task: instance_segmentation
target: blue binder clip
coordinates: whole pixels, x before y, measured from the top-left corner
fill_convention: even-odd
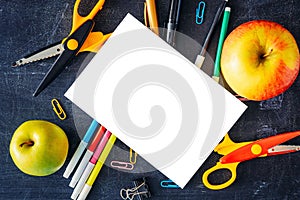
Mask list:
[[[206,5],[204,1],[200,1],[197,8],[196,9],[196,23],[200,25],[201,24],[202,24],[204,20],[204,16],[205,6]]]

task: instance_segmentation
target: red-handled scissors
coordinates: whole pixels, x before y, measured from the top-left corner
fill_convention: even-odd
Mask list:
[[[294,145],[279,145],[300,135],[300,131],[296,131],[294,132],[290,132],[277,135],[255,141],[249,142],[234,143],[229,137],[228,133],[224,139],[214,150],[217,153],[224,156],[220,158],[216,165],[204,172],[202,179],[204,185],[208,188],[214,190],[224,189],[230,185],[235,181],[236,177],[236,170],[239,163],[248,160],[260,157],[270,156],[289,153],[295,152],[300,150],[300,146]],[[221,169],[228,169],[231,173],[230,179],[223,183],[218,185],[212,184],[208,181],[208,176],[214,172]]]
[[[87,16],[81,16],[78,12],[78,8],[81,0],[76,0],[74,6],[72,28],[70,34],[60,42],[49,46],[40,50],[21,59],[13,63],[14,67],[22,65],[28,63],[58,55],[59,56],[37,88],[33,95],[36,96],[56,78],[78,53],[86,51],[93,52],[97,52],[102,45],[108,38],[112,34],[107,34],[105,35],[101,32],[92,32],[95,23],[93,19],[97,13],[101,10],[105,0],[99,0]]]

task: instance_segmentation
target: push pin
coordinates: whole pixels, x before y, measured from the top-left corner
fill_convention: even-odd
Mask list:
[[[124,189],[124,188],[120,190],[120,196],[125,200],[134,200],[136,196],[136,199],[139,200],[143,200],[151,197],[151,194],[145,177],[143,177],[143,178],[135,180],[134,183],[134,188],[128,189]]]

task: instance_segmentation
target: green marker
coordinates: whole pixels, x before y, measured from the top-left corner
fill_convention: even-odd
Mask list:
[[[219,82],[220,72],[220,61],[223,45],[224,41],[226,36],[227,30],[230,14],[231,9],[230,7],[226,7],[224,13],[221,30],[218,45],[214,69],[213,76],[212,78],[217,82]]]

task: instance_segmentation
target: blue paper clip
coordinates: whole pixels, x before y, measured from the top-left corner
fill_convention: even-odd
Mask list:
[[[170,179],[168,180],[164,180],[160,182],[161,187],[166,188],[181,188],[171,180]]]
[[[204,17],[205,5],[206,5],[204,1],[200,1],[197,8],[196,9],[196,23],[200,25],[201,24],[203,23]]]

